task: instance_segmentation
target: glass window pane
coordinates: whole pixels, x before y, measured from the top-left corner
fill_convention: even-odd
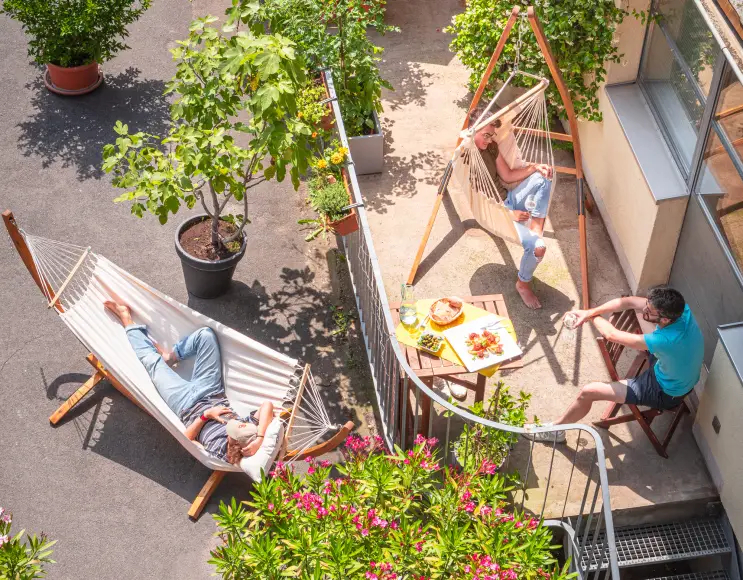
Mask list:
[[[698,129],[704,109],[704,104],[699,99],[692,83],[676,60],[663,33],[658,26],[654,26],[648,44],[642,74],[642,82],[649,99],[654,107],[658,118],[679,158],[686,173],[688,173],[697,138]]]
[[[722,86],[715,113],[715,119],[706,143],[697,190],[703,197],[739,266],[743,269],[743,179],[741,175],[743,164],[738,162],[743,154],[743,87],[729,68],[723,74]]]

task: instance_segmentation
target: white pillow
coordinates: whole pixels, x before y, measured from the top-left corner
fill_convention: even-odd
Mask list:
[[[262,445],[253,456],[243,458],[240,462],[240,467],[253,481],[261,481],[261,469],[268,473],[281,447],[284,431],[283,423],[279,418],[274,418],[267,428]]]

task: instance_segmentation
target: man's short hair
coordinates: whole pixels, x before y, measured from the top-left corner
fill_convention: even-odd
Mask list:
[[[469,115],[469,123],[470,129],[474,125],[487,108],[487,104],[481,104],[483,103],[477,105],[473,111]],[[500,128],[501,124],[502,124],[500,119],[496,119],[493,124],[496,128]],[[488,112],[488,116],[492,116],[497,110],[495,107]]]
[[[660,316],[675,321],[683,314],[686,304],[681,292],[667,286],[657,286],[652,288],[648,293],[647,298],[650,304],[658,311]]]

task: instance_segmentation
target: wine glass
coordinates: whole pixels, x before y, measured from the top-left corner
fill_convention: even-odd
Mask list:
[[[536,208],[537,204],[535,196],[533,194],[528,196],[527,197],[525,201],[525,209],[531,214]]]

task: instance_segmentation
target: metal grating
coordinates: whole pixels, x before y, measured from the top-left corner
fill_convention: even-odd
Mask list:
[[[626,567],[663,562],[676,561],[717,554],[729,553],[731,549],[719,519],[703,519],[659,525],[651,525],[621,528],[615,531],[618,562],[620,567]],[[604,569],[608,560],[608,548],[605,542],[605,535],[602,531],[598,536],[595,547],[591,546],[592,536],[581,555],[581,565],[583,569],[595,570],[600,559]],[[603,551],[603,558],[599,557]]]
[[[670,576],[659,577],[650,580],[730,580],[726,572],[722,570],[716,570],[718,571],[706,572],[697,572]]]

